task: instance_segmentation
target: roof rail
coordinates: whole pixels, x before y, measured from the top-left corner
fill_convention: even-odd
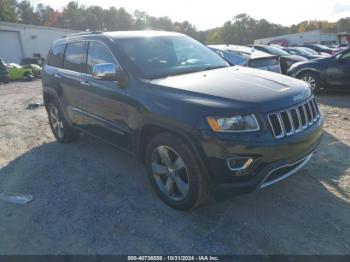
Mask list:
[[[62,38],[70,37],[75,36],[85,35],[94,34],[100,34],[104,32],[101,31],[87,31],[83,32],[75,33],[63,36]]]

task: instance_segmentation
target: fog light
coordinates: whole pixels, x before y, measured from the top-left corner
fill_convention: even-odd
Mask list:
[[[228,166],[230,170],[235,171],[241,171],[246,169],[253,163],[253,159],[248,157],[238,157],[236,158],[231,158],[227,159]]]

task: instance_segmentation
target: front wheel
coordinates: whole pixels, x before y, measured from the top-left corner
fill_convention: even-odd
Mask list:
[[[65,118],[56,100],[52,100],[49,104],[48,109],[48,116],[51,129],[57,141],[61,143],[68,143],[73,141],[77,139],[79,134],[78,130],[77,130],[70,126],[66,119]]]
[[[310,88],[312,89],[315,94],[319,94],[320,93],[321,85],[321,80],[319,76],[316,73],[312,72],[306,72],[302,74],[298,77],[298,78],[309,84]]]
[[[161,199],[167,204],[172,207],[181,210],[186,210],[194,208],[198,206],[208,198],[208,184],[206,175],[201,170],[198,161],[188,146],[178,137],[169,133],[161,133],[152,139],[148,145],[146,151],[146,164],[149,177],[153,188]]]

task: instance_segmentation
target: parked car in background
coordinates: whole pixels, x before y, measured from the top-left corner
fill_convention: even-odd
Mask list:
[[[288,71],[288,75],[301,79],[308,83],[315,93],[318,93],[321,89],[326,88],[333,88],[349,90],[350,92],[350,49],[346,50],[332,56],[314,60],[310,60],[306,62],[301,62],[293,65]]]
[[[304,48],[300,47],[285,47],[284,50],[290,54],[293,55],[298,55],[304,57],[308,59],[314,59],[326,57],[324,55],[320,55],[316,53],[311,52]]]
[[[280,61],[281,70],[282,74],[286,74],[290,66],[297,62],[304,61],[308,60],[307,59],[301,56],[297,55],[292,55],[278,47],[273,45],[254,45],[250,47],[254,47],[257,50],[265,52],[279,57]]]
[[[14,63],[9,63],[8,66],[9,77],[11,81],[31,81],[35,79],[35,74],[31,68],[26,66],[24,67]]]
[[[222,57],[231,65],[236,65],[245,66],[258,69],[269,71],[277,73],[281,73],[281,71],[278,57],[244,46],[230,45],[210,45],[209,48],[218,54]]]
[[[136,31],[132,32],[110,32],[77,34],[56,40],[53,44],[42,72],[43,96],[51,129],[58,142],[67,143],[77,139],[80,131],[90,134],[121,148],[145,163],[151,184],[155,191],[166,204],[178,209],[185,210],[196,207],[206,200],[210,192],[227,192],[243,193],[270,186],[294,174],[308,162],[321,140],[323,129],[323,118],[318,108],[311,90],[306,83],[275,73],[244,67],[231,67],[227,62],[204,45],[189,37],[178,33],[153,31]]]
[[[326,53],[332,55],[336,53],[337,51],[336,49],[330,48],[326,46],[318,44],[305,44],[303,45],[302,46],[302,47],[306,47],[311,49],[318,53],[319,54]]]
[[[330,56],[330,54],[326,53],[319,53],[312,49],[307,47],[301,46],[298,47],[302,49],[303,49],[310,53],[314,55],[321,55],[325,57]]]
[[[0,58],[0,82],[8,83],[9,81],[9,77],[8,68],[4,61]]]

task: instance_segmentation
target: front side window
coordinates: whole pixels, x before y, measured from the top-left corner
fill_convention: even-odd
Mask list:
[[[48,60],[47,64],[50,66],[60,68],[62,68],[63,62],[64,53],[65,49],[65,45],[60,45],[55,47],[50,51],[50,52],[48,56]]]
[[[134,69],[144,78],[149,79],[164,77],[171,75],[176,75],[202,71],[216,68],[229,66],[225,60],[200,43],[186,36],[160,36],[158,37],[142,37],[122,39],[118,39],[118,47]]]
[[[87,61],[87,74],[92,74],[93,66],[97,64],[106,63],[111,63],[116,64],[116,61],[109,49],[103,44],[98,42],[92,41],[89,44],[88,50]]]
[[[84,56],[85,44],[82,42],[75,42],[73,43],[69,43],[66,48],[64,59],[64,69],[65,69],[77,72],[84,72]]]

